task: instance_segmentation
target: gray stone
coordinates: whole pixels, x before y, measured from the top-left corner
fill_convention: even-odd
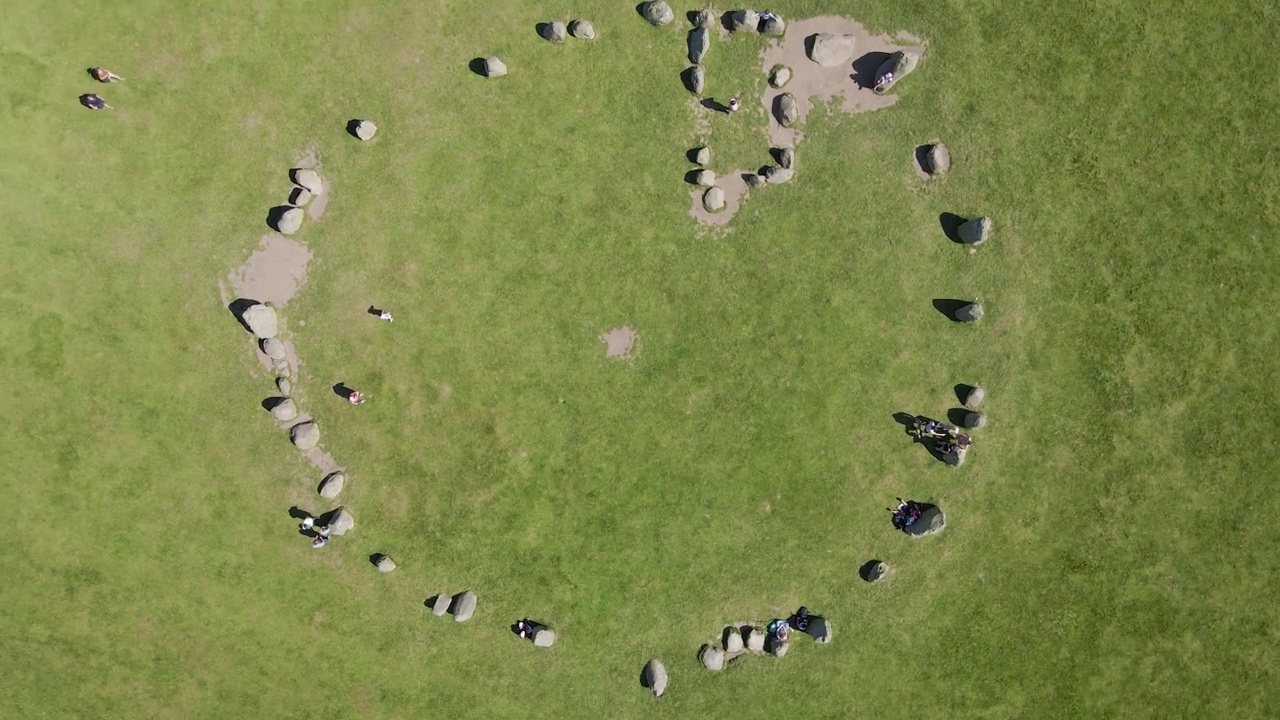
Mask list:
[[[694,26],[698,28],[712,28],[715,24],[715,14],[709,9],[704,9],[697,12],[694,17],[693,22]]]
[[[396,569],[397,565],[392,559],[385,555],[380,555],[375,564],[376,567],[379,572],[384,574],[392,572]]]
[[[276,380],[276,385],[279,392],[283,395],[287,396],[291,393],[292,387],[292,381],[287,377],[278,377]]]
[[[982,403],[985,398],[985,390],[980,386],[973,386],[968,392],[963,400],[963,405],[969,409],[976,409]]]
[[[688,88],[695,94],[700,95],[704,92],[706,82],[705,69],[701,66],[697,66],[686,70],[688,81]]]
[[[690,62],[697,64],[701,64],[710,46],[710,37],[708,29],[702,28],[697,28],[689,32],[687,41],[688,45],[688,54]]]
[[[970,412],[965,415],[964,422],[964,427],[971,429],[980,429],[986,426],[987,422],[986,416],[984,414],[976,412]]]
[[[876,582],[884,578],[888,571],[888,567],[886,563],[882,562],[877,562],[866,571],[866,582]]]
[[[322,179],[315,170],[307,168],[304,168],[295,170],[294,177],[294,182],[300,187],[308,191],[314,195],[320,194],[323,190],[323,184]]]
[[[290,195],[289,203],[297,207],[303,207],[309,203],[313,198],[313,193],[306,189],[301,187],[296,187]]]
[[[539,25],[539,29],[541,36],[549,42],[558,43],[564,42],[567,37],[567,29],[564,23],[560,21],[553,21]]]
[[[571,22],[568,27],[568,31],[571,36],[579,39],[594,40],[596,37],[596,31],[593,25],[590,21],[583,19],[576,19]]]
[[[781,64],[777,64],[769,71],[768,81],[771,86],[775,88],[781,88],[787,84],[792,76],[792,70],[787,66]]]
[[[758,174],[750,174],[745,177],[746,184],[750,187],[762,187],[765,183],[765,178]]]
[[[694,155],[694,162],[700,165],[706,165],[710,160],[710,150],[706,147],[702,147],[695,150]]]
[[[785,126],[789,126],[796,122],[799,118],[799,112],[798,103],[795,97],[790,93],[782,93],[778,98],[778,119],[781,125]]]
[[[780,36],[784,34],[785,30],[785,23],[781,17],[775,14],[771,14],[771,16],[761,20],[758,27],[759,31],[762,35],[775,36]]]
[[[290,431],[291,440],[299,450],[309,450],[317,446],[320,438],[320,432],[317,425],[312,420],[295,425]]]
[[[809,58],[816,63],[825,67],[837,67],[850,62],[856,50],[856,40],[854,36],[845,34],[818,33],[813,38],[809,53]]]
[[[762,174],[767,182],[771,184],[782,184],[791,180],[794,174],[794,170],[773,166],[768,166]]]
[[[991,219],[985,216],[983,217],[971,219],[964,223],[958,228],[957,233],[961,241],[966,244],[979,245],[983,243],[990,237],[993,227]]]
[[[951,159],[948,148],[942,142],[929,146],[926,156],[926,171],[932,175],[938,175],[948,173],[951,163]]]
[[[277,230],[284,235],[291,235],[297,232],[300,228],[305,213],[301,208],[295,207],[291,207],[281,214],[277,223]]]
[[[650,690],[655,697],[660,697],[665,691],[668,682],[667,673],[662,663],[656,659],[651,659],[644,667],[642,674],[642,685]]]
[[[757,653],[763,652],[765,648],[766,633],[763,629],[756,627],[752,627],[746,639],[746,646],[749,651]]]
[[[811,616],[809,624],[806,631],[817,643],[826,644],[831,642],[833,635],[833,629],[829,621],[824,618],[816,616]]]
[[[556,635],[554,631],[545,627],[541,627],[536,630],[533,636],[532,641],[533,645],[539,647],[551,647],[554,643],[556,639]]]
[[[437,617],[444,617],[448,611],[451,602],[447,593],[442,592],[434,598],[432,606],[432,613]]]
[[[945,516],[940,508],[933,506],[923,511],[922,516],[914,523],[904,529],[907,534],[917,537],[939,533],[945,528]]]
[[[715,186],[716,176],[713,171],[706,169],[695,172],[694,178],[695,184],[702,187],[707,188]]]
[[[318,492],[321,497],[327,499],[335,499],[345,486],[345,474],[340,471],[329,474],[323,479],[318,488]]]
[[[642,3],[640,10],[642,16],[653,25],[658,26],[664,26],[675,20],[675,14],[669,5],[661,0],[650,0],[652,1]]]
[[[701,655],[701,660],[703,664],[708,670],[715,671],[719,671],[724,667],[725,657],[724,653],[720,650],[707,644],[703,649]]]
[[[354,519],[351,513],[341,506],[335,511],[333,516],[329,523],[329,536],[342,536],[354,529]]]
[[[356,136],[363,141],[367,141],[373,138],[378,129],[374,122],[366,120],[362,120],[357,123],[355,130]]]
[[[780,167],[784,169],[790,170],[794,169],[794,149],[789,147],[787,148],[782,148],[778,153],[778,162]]]
[[[770,638],[766,644],[766,652],[780,659],[785,656],[790,645],[790,642],[782,642],[775,638]]]
[[[482,60],[482,74],[486,77],[490,78],[504,76],[508,71],[506,66],[498,57],[490,57]]]
[[[878,94],[884,94],[895,84],[915,69],[920,59],[920,55],[912,51],[897,51],[882,63],[876,73],[874,91]],[[890,76],[887,81],[881,82]]]
[[[725,629],[724,648],[727,653],[741,653],[744,649],[744,643],[741,633],[737,627],[731,627]]]
[[[286,357],[286,350],[282,341],[274,337],[261,341],[261,349],[263,353],[273,360],[284,360]]]
[[[255,336],[261,339],[275,338],[278,333],[278,317],[274,308],[261,304],[255,304],[244,311],[241,318],[244,323]]]
[[[729,29],[733,32],[757,32],[759,28],[760,18],[758,11],[748,9],[731,11],[729,21]]]
[[[703,200],[704,208],[709,212],[717,212],[723,210],[726,205],[726,200],[724,190],[718,187],[711,187],[704,193]]]
[[[292,399],[286,398],[280,398],[271,408],[270,413],[277,421],[284,422],[288,422],[297,418],[299,413],[296,404]]]
[[[970,323],[978,321],[983,317],[985,313],[981,304],[977,303],[970,303],[959,308],[956,312],[956,319],[961,322]]]
[[[471,618],[476,608],[477,600],[476,596],[472,591],[468,590],[454,597],[449,611],[453,613],[455,622],[465,622]]]

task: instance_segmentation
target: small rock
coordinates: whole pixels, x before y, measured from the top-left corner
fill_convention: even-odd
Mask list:
[[[507,67],[498,57],[490,57],[482,60],[482,74],[487,78],[499,77],[507,74]]]
[[[283,398],[273,405],[270,411],[271,415],[278,421],[283,422],[288,422],[297,418],[299,413],[296,405],[292,399],[287,398]]]
[[[454,615],[455,622],[465,622],[471,618],[476,608],[477,600],[476,596],[472,591],[468,590],[454,597],[450,610]]]
[[[277,230],[284,235],[291,235],[297,232],[300,228],[304,216],[304,212],[301,208],[295,207],[291,207],[282,213],[277,223]]]
[[[959,308],[956,312],[956,319],[961,322],[970,323],[980,320],[984,315],[984,310],[981,304],[977,303],[970,303]]]
[[[845,34],[820,33],[814,36],[808,57],[816,63],[825,67],[837,67],[851,61],[856,49],[856,40],[854,36]]]
[[[705,91],[705,69],[701,66],[697,66],[686,70],[688,81],[688,89],[695,94],[700,95]]]
[[[329,523],[330,532],[330,536],[341,536],[354,529],[354,519],[350,512],[346,511],[345,508],[338,508]]]
[[[568,31],[571,36],[579,39],[594,40],[596,37],[596,31],[593,25],[590,21],[583,19],[576,19],[571,22],[568,27]]]
[[[759,34],[770,36],[780,36],[784,34],[785,28],[785,24],[783,20],[780,16],[771,13],[769,17],[761,20],[758,27]]]
[[[980,429],[986,426],[987,422],[986,416],[984,414],[976,412],[968,412],[964,419],[964,427],[972,429]]]
[[[244,311],[240,318],[255,336],[261,339],[275,338],[278,333],[278,317],[274,308],[261,304],[255,304]]]
[[[694,178],[695,184],[702,187],[707,188],[711,187],[715,185],[716,177],[715,172],[705,169],[695,173]]]
[[[441,593],[435,597],[432,607],[432,614],[438,617],[443,617],[448,611],[450,604],[447,593]]]
[[[323,190],[323,184],[322,179],[315,170],[307,168],[297,169],[294,174],[294,182],[300,187],[308,191],[314,195],[320,194]]]
[[[754,627],[750,629],[746,642],[746,646],[749,651],[757,653],[764,652],[766,635],[763,629]]]
[[[701,64],[710,46],[710,38],[708,29],[702,28],[697,28],[689,32],[687,43],[688,43],[688,54],[690,62],[696,65]]]
[[[543,627],[536,630],[533,636],[532,642],[534,646],[541,647],[550,647],[554,644],[556,637],[555,632],[548,628]]]
[[[714,26],[715,22],[715,14],[709,9],[704,9],[697,12],[694,17],[693,23],[696,28],[710,28]]]
[[[665,691],[668,679],[666,670],[662,663],[656,659],[651,659],[644,667],[642,674],[642,682],[643,686],[649,689],[655,697],[660,697]]]
[[[318,488],[318,492],[321,497],[327,499],[335,499],[345,486],[345,474],[340,471],[329,474],[323,479]]]
[[[906,51],[897,51],[882,63],[875,75],[876,83],[874,90],[877,94],[884,94],[895,84],[915,69],[920,59],[920,55],[916,52]]]
[[[706,645],[701,654],[701,661],[708,670],[714,671],[718,671],[723,668],[725,660],[725,656],[722,651],[712,646]]]
[[[795,97],[790,93],[782,93],[778,98],[778,121],[784,126],[790,126],[798,120],[799,116],[799,112],[798,103]]]
[[[737,628],[727,628],[724,643],[726,652],[731,654],[740,652],[744,650],[744,644],[742,636],[740,632]]]
[[[806,631],[817,643],[826,644],[831,642],[833,635],[833,629],[830,623],[824,618],[816,616],[811,616],[809,625]]]
[[[277,338],[272,337],[262,341],[261,344],[261,349],[263,353],[273,360],[284,360],[286,357],[286,350],[284,344]]]
[[[765,183],[765,178],[758,174],[750,174],[745,176],[745,181],[749,187],[762,187]]]
[[[380,555],[375,564],[376,567],[379,572],[385,574],[392,572],[396,569],[397,565],[392,559],[385,555]]]
[[[291,429],[290,434],[291,440],[299,450],[309,450],[317,446],[320,436],[320,432],[317,425],[313,422],[310,421],[297,424]]]
[[[276,385],[278,390],[282,395],[287,396],[291,394],[292,384],[288,377],[278,377],[276,380]]]
[[[303,207],[309,203],[313,197],[313,193],[304,188],[298,187],[293,190],[290,197],[289,203],[297,207]]]
[[[781,64],[777,64],[769,71],[768,81],[771,86],[775,88],[781,88],[787,84],[792,76],[792,70],[788,67]]]
[[[963,405],[969,409],[976,409],[982,403],[985,398],[985,390],[980,386],[973,386],[968,392],[963,400]]]
[[[867,570],[866,581],[869,582],[876,582],[882,579],[888,572],[888,567],[886,563],[882,562],[877,562]]]
[[[929,146],[926,156],[926,168],[930,175],[939,175],[948,172],[951,164],[951,160],[948,148],[944,144],[939,143]]]
[[[378,129],[374,122],[366,120],[362,120],[357,123],[355,130],[356,136],[363,141],[368,141],[374,137]]]
[[[768,184],[782,184],[791,180],[794,174],[793,170],[770,165],[762,174]]]
[[[778,156],[778,162],[780,167],[787,170],[792,170],[794,165],[794,149],[789,147],[780,149]]]
[[[992,231],[992,222],[990,218],[985,216],[979,218],[971,219],[964,223],[958,228],[957,233],[961,241],[966,244],[979,245],[983,243],[989,238]]]
[[[748,9],[730,12],[729,29],[733,32],[758,32],[760,21],[760,17],[758,11]]]
[[[694,153],[694,162],[700,165],[705,165],[709,163],[710,159],[710,150],[706,147],[700,147]]]
[[[539,29],[541,36],[549,42],[558,43],[563,43],[567,36],[567,29],[564,23],[560,21],[554,21],[541,24]]]
[[[641,15],[654,26],[664,26],[675,20],[675,14],[669,5],[661,0],[653,0],[651,1],[642,3],[640,10]]]
[[[711,187],[704,193],[703,200],[704,208],[709,212],[717,212],[723,210],[726,205],[726,200],[724,190],[718,187]]]

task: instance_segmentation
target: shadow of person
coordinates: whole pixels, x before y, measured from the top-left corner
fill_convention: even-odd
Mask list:
[[[854,60],[853,65],[854,73],[849,77],[862,89],[873,89],[876,84],[875,74],[883,63],[891,57],[890,53],[880,52],[869,52]]]
[[[962,242],[958,231],[961,225],[966,222],[966,218],[957,215],[949,212],[944,212],[939,215],[939,224],[945,236],[953,242],[959,244]]]
[[[915,437],[917,424],[917,417],[913,415],[903,412],[895,412],[892,417],[898,423],[903,426],[906,433]]]
[[[935,309],[949,319],[958,322],[959,320],[957,313],[959,309],[970,304],[970,301],[955,299],[933,299],[932,304]]]
[[[725,105],[716,100],[708,98],[701,101],[703,107],[716,112],[727,113],[729,112],[729,108]]]
[[[348,399],[353,390],[345,385],[345,381],[339,382],[332,386],[332,389],[335,394],[344,399]]]

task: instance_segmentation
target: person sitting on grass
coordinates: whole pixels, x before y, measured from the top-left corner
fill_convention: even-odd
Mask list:
[[[112,107],[107,104],[103,98],[95,94],[85,94],[80,97],[81,103],[87,108],[93,110],[109,109]]]
[[[90,71],[94,79],[102,83],[115,83],[124,79],[109,70],[103,67],[93,67]]]
[[[802,632],[806,632],[809,625],[809,612],[806,606],[801,606],[791,618],[790,623],[795,629]]]
[[[326,546],[329,541],[329,537],[325,534],[321,534],[317,533],[312,541],[312,545],[313,549],[320,549]]]
[[[919,504],[914,501],[909,500],[905,501],[901,498],[897,498],[898,504],[896,508],[885,508],[892,513],[892,523],[895,528],[904,531],[909,527],[919,520],[922,514],[922,510]]]
[[[516,622],[515,629],[517,636],[523,639],[527,639],[532,640],[538,629],[538,625],[532,621],[526,618]]]
[[[916,433],[918,438],[935,437],[942,437],[948,434],[948,428],[945,423],[922,416],[916,417]]]
[[[766,630],[768,636],[775,638],[776,642],[786,643],[788,638],[789,621],[781,619],[774,619],[768,623]]]

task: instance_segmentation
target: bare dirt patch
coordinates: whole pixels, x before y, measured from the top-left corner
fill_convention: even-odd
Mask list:
[[[310,250],[299,242],[274,232],[262,237],[260,246],[243,265],[231,271],[229,280],[236,297],[247,298],[274,305],[278,308],[283,307],[293,298],[305,282],[307,269],[312,256]]]
[[[721,226],[727,224],[739,209],[742,201],[747,197],[749,188],[744,177],[753,171],[736,170],[717,179],[715,185],[725,191],[725,208],[716,212],[707,211],[703,203],[703,196],[707,188],[695,187],[690,190],[691,204],[690,215],[703,224]]]
[[[640,353],[636,345],[639,339],[639,333],[631,328],[626,326],[613,329],[599,336],[600,341],[606,343],[606,357],[616,359],[631,359]]]

